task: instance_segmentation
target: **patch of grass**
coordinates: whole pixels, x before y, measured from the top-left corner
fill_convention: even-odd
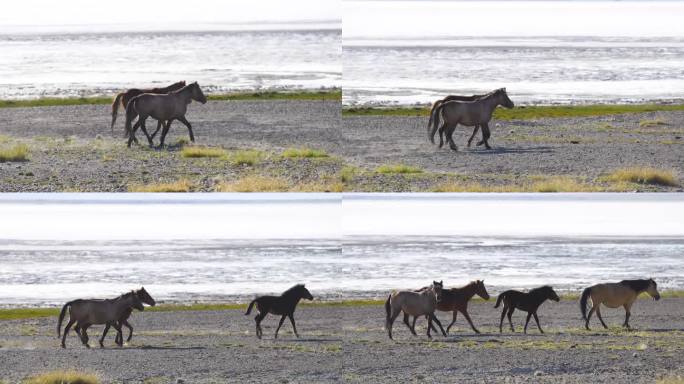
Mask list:
[[[559,177],[553,177],[533,183],[530,187],[530,192],[538,192],[542,193],[557,192],[595,192],[600,190],[599,188],[588,184],[581,183],[574,179],[567,177],[557,176]]]
[[[615,170],[604,179],[615,182],[626,182],[651,185],[672,186],[678,186],[679,184],[676,177],[672,171],[664,170],[648,167],[635,167],[631,168],[626,168]]]
[[[344,191],[344,184],[340,182],[313,182],[309,183],[305,183],[296,185],[289,190],[292,192],[321,192],[338,193]]]
[[[212,158],[226,156],[227,152],[222,148],[213,147],[195,146],[184,146],[181,151],[181,156],[185,158],[201,158],[208,157]]]
[[[669,377],[658,379],[655,384],[684,384],[684,377],[680,376],[672,376],[674,377]]]
[[[6,149],[0,149],[0,162],[19,162],[28,160],[29,150],[28,146],[24,144],[18,144]]]
[[[34,336],[38,334],[38,330],[34,325],[24,324],[20,326],[20,334],[23,336]]]
[[[243,100],[247,101],[252,100],[341,100],[341,89],[326,89],[324,90],[285,91],[240,92],[207,96],[208,100]],[[21,107],[67,106],[72,105],[111,104],[113,100],[113,97],[90,97],[68,98],[44,98],[28,100],[0,100],[0,108]]]
[[[17,320],[26,319],[47,317],[58,316],[60,309],[56,308],[13,308],[11,309],[0,309],[0,320]]]
[[[159,376],[153,376],[155,377],[150,377],[146,378],[143,380],[143,384],[163,384],[171,382],[172,381],[168,378]]]
[[[329,345],[324,345],[322,349],[324,352],[337,353],[341,352],[342,350],[342,346],[338,344],[331,344]]]
[[[345,166],[340,170],[339,175],[341,182],[346,183],[348,183],[352,181],[355,176],[359,173],[359,169],[355,167],[351,166]]]
[[[319,158],[330,157],[326,152],[322,150],[318,150],[307,148],[289,148],[283,152],[282,156],[286,158]]]
[[[376,170],[377,173],[386,174],[414,174],[421,173],[424,171],[420,168],[402,164],[387,164],[379,167]]]
[[[216,192],[284,192],[289,190],[289,183],[283,179],[275,177],[269,177],[255,175],[251,176],[246,176],[232,182],[220,182],[216,188]]]
[[[266,153],[262,151],[256,150],[239,150],[229,154],[228,158],[231,163],[237,165],[245,165],[252,166],[261,163],[266,157]]]
[[[659,104],[632,104],[628,105],[612,104],[596,104],[594,105],[560,106],[524,106],[511,109],[497,108],[494,113],[494,119],[507,120],[524,120],[544,118],[578,117],[611,115],[627,113],[637,113],[661,111],[684,111],[684,104],[673,104],[669,105]],[[346,108],[342,111],[343,116],[363,116],[367,115],[384,116],[429,116],[430,107],[401,107],[399,108]]]
[[[664,125],[668,125],[668,123],[662,119],[654,119],[652,120],[641,120],[639,124],[640,127],[652,127]]]
[[[161,183],[141,185],[137,185],[135,184],[128,187],[128,192],[151,192],[155,193],[166,192],[190,192],[193,187],[192,183],[186,179],[182,179],[175,182],[169,183]]]
[[[90,374],[74,371],[53,371],[33,376],[21,382],[24,384],[99,384],[100,380],[97,376]]]

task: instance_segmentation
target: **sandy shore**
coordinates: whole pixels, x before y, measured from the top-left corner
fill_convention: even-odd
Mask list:
[[[576,177],[590,182],[618,168],[644,166],[674,171],[684,176],[684,112],[669,111],[665,112],[634,113],[592,117],[560,118],[543,118],[532,120],[494,120],[490,126],[493,134],[490,140],[493,150],[488,151],[481,147],[466,147],[471,128],[459,127],[453,136],[460,151],[454,152],[445,147],[441,149],[429,142],[426,131],[428,117],[376,116],[347,116],[343,117],[344,143],[340,149],[343,157],[357,166],[372,169],[384,164],[405,164],[428,172],[453,174],[456,180],[481,183],[487,186],[516,183],[537,177],[558,176]],[[367,175],[358,179],[355,188],[400,191],[428,190],[446,181],[447,177],[428,177],[424,175],[412,175],[402,178]],[[643,190],[676,191],[682,187],[649,187]]]
[[[96,373],[107,383],[178,383],[252,382],[295,383],[362,382],[492,382],[649,383],[660,377],[683,374],[684,322],[684,299],[641,300],[634,306],[632,319],[633,333],[615,328],[605,332],[594,323],[592,332],[582,330],[576,301],[546,302],[539,312],[546,335],[540,335],[534,327],[528,334],[498,333],[498,310],[493,308],[493,302],[473,302],[469,312],[483,334],[475,335],[461,317],[448,338],[437,336],[429,342],[424,333],[424,320],[419,321],[418,337],[412,337],[400,321],[395,324],[395,341],[389,341],[383,328],[384,314],[382,306],[334,307],[300,307],[295,315],[301,338],[296,340],[288,323],[283,326],[280,339],[272,340],[277,318],[270,316],[265,322],[265,339],[260,341],[254,337],[252,316],[245,316],[239,311],[147,312],[133,314],[132,323],[136,328],[133,341],[122,348],[114,347],[112,333],[105,349],[96,348],[95,338],[101,328],[94,328],[90,331],[92,350],[84,348],[74,334],[69,337],[66,350],[62,350],[55,335],[56,318],[3,321],[0,328],[0,378],[13,383],[31,374],[57,369],[77,369]],[[622,310],[604,311],[604,318],[610,325],[617,326],[624,319]],[[514,322],[519,332],[524,320],[523,313],[515,313]],[[447,322],[451,314],[438,313],[443,322]]]
[[[267,158],[258,167],[240,166],[214,158],[187,159],[181,157],[178,140],[188,139],[187,129],[177,121],[173,125],[165,142],[172,147],[163,151],[149,150],[146,145],[127,149],[123,138],[125,115],[120,109],[114,137],[110,131],[111,109],[109,105],[85,105],[23,108],[0,108],[0,143],[3,148],[24,142],[29,148],[29,161],[0,163],[0,191],[82,191],[105,192],[126,191],[129,185],[157,182],[170,182],[185,178],[196,184],[195,190],[202,191],[211,190],[217,179],[233,180],[244,174],[261,174],[280,177],[297,182],[319,181],[322,175],[333,174],[339,167],[334,160],[313,164],[307,159],[296,162],[279,159],[279,155],[285,148],[304,147],[322,150],[333,156],[337,153],[341,139],[339,101],[272,100],[268,101],[211,101],[204,105],[192,103],[187,116],[193,127],[197,145],[221,147],[229,151],[239,149],[254,149],[262,151]],[[153,132],[157,122],[150,120],[147,127]],[[139,130],[137,137],[145,143],[144,136]]]

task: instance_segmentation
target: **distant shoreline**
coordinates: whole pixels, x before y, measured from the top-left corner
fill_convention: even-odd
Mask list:
[[[209,100],[227,101],[234,100],[248,101],[263,100],[341,100],[342,92],[340,88],[326,88],[315,90],[279,91],[243,91],[210,95],[207,96]],[[74,105],[98,105],[111,104],[115,94],[108,96],[80,97],[69,97],[65,98],[51,97],[22,100],[0,100],[0,108],[25,107],[63,106]]]

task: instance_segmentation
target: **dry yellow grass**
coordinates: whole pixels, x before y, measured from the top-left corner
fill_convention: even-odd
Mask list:
[[[674,172],[666,170],[662,170],[649,167],[634,167],[632,168],[627,168],[619,169],[613,172],[606,177],[607,180],[615,182],[628,182],[632,183],[653,185],[672,186],[678,186],[679,184]]]
[[[266,153],[258,150],[239,150],[232,153],[228,156],[230,162],[236,165],[248,165],[250,166],[258,164],[263,161],[266,157]]]
[[[684,384],[684,377],[676,376],[678,377],[671,377],[658,379],[655,384]]]
[[[23,144],[18,144],[6,149],[0,149],[0,162],[13,162],[24,161],[28,160],[29,149],[27,145]]]
[[[439,185],[432,190],[434,192],[470,192],[493,193],[528,192],[541,193],[564,192],[588,192],[611,191],[621,191],[626,189],[622,185],[618,184],[612,185],[605,187],[585,183],[571,177],[563,176],[555,176],[553,177],[541,177],[534,181],[519,184],[487,185],[476,182],[467,182],[463,183],[455,182],[450,182]]]
[[[376,169],[376,172],[383,174],[411,174],[420,173],[424,172],[420,168],[403,164],[387,164],[381,166]]]
[[[216,189],[217,192],[283,192],[288,191],[290,187],[288,182],[283,179],[275,177],[269,177],[255,175],[251,176],[246,176],[231,182],[223,182],[219,183]]]
[[[652,120],[641,120],[639,124],[640,127],[653,127],[663,125],[667,125],[667,122],[662,119],[654,119]]]
[[[289,190],[295,192],[336,192],[336,193],[344,191],[344,184],[341,182],[314,182],[310,183],[298,184]]]
[[[161,183],[141,185],[132,185],[128,187],[128,192],[189,192],[193,188],[193,184],[189,181],[185,179],[182,179],[175,182],[169,183]]]
[[[284,151],[282,155],[287,158],[319,158],[330,157],[326,152],[322,150],[318,150],[307,148],[289,148]]]
[[[100,380],[97,376],[90,374],[74,371],[53,371],[31,377],[23,381],[23,384],[99,384]]]
[[[191,146],[185,146],[181,151],[182,157],[187,158],[192,158],[215,157],[221,157],[226,155],[227,153],[224,149],[215,147]]]

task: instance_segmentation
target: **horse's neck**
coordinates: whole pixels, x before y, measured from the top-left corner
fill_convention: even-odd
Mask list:
[[[459,293],[460,293],[465,296],[466,300],[469,300],[475,295],[476,291],[476,285],[472,284],[469,284],[459,289]]]
[[[485,99],[481,99],[482,103],[483,106],[488,115],[491,116],[494,110],[497,106],[499,103],[498,99],[495,95],[491,97]]]

